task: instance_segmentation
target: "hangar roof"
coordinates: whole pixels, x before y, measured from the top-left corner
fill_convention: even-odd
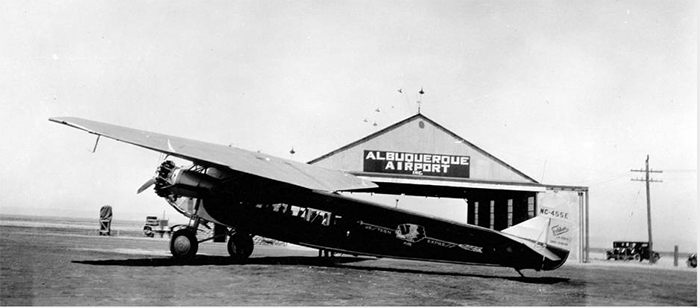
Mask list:
[[[380,187],[371,191],[378,193],[404,193],[416,195],[451,197],[461,197],[467,192],[476,193],[481,190],[531,191],[546,191],[546,187],[530,177],[442,126],[424,115],[419,113],[333,151],[310,161],[309,164],[342,170],[377,183]]]

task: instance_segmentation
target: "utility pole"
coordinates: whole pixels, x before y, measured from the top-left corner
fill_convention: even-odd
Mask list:
[[[647,211],[648,227],[649,253],[649,257],[650,263],[656,263],[653,259],[654,252],[653,248],[652,233],[651,208],[650,193],[650,182],[663,182],[660,180],[650,179],[650,173],[662,173],[662,171],[654,170],[649,169],[649,155],[647,155],[646,162],[646,166],[644,170],[639,170],[631,169],[632,172],[645,172],[645,178],[641,178],[631,179],[633,181],[642,181],[646,182],[646,191]]]

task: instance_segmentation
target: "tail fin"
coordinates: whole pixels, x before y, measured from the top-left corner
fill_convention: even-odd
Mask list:
[[[566,221],[548,217],[541,216],[537,216],[519,224],[500,231],[508,237],[525,245],[541,255],[553,261],[558,261],[562,259],[547,248],[548,246],[569,252],[569,247],[571,243],[571,223]]]

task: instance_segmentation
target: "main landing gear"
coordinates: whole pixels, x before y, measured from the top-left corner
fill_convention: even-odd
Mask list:
[[[154,184],[157,195],[164,198],[175,210],[190,218],[189,224],[173,226],[170,247],[171,255],[179,262],[187,262],[196,256],[200,243],[218,238],[229,236],[228,249],[230,255],[237,262],[243,261],[250,256],[254,248],[252,235],[232,227],[222,228],[214,228],[212,237],[200,240],[196,237],[200,225],[209,229],[207,221],[214,222],[214,219],[209,216],[203,206],[204,202],[220,203],[226,201],[215,196],[211,190],[219,184],[224,175],[221,171],[207,167],[197,165],[187,168],[177,167],[174,162],[166,160],[157,168],[155,176],[138,189],[139,193]]]
[[[242,262],[246,260],[252,253],[254,248],[254,243],[253,238],[249,235],[244,234],[240,233],[234,233],[230,235],[227,245],[228,251],[233,260],[237,262]]]
[[[187,226],[179,229],[173,233],[170,243],[170,250],[173,257],[180,262],[184,262],[192,260],[197,254],[199,243],[211,240],[218,236],[225,236],[225,234],[213,236],[199,241],[196,236],[196,227],[192,226]],[[240,232],[232,231],[228,233],[229,237],[227,248],[232,260],[237,263],[245,261],[252,253],[254,249],[254,242],[251,235]],[[195,226],[199,224],[197,219]]]

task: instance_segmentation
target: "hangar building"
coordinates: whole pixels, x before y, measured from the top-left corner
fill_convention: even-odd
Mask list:
[[[370,193],[462,199],[466,200],[466,223],[500,231],[537,215],[564,215],[571,223],[570,235],[572,239],[569,260],[588,261],[588,187],[580,187],[542,184],[430,119],[419,113],[333,151],[309,162],[311,164],[345,171],[374,182],[379,185]]]

